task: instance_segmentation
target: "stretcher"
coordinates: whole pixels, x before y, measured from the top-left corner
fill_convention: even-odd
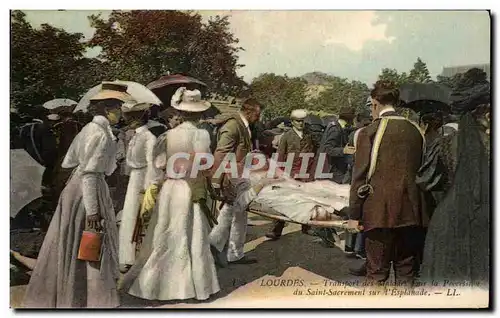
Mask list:
[[[347,229],[349,228],[347,220],[343,220],[339,215],[332,214],[332,219],[319,221],[320,220],[311,220],[306,223],[302,223],[295,221],[280,213],[270,208],[255,202],[253,202],[249,205],[248,212],[267,218],[275,220],[304,225],[326,228],[338,228]]]

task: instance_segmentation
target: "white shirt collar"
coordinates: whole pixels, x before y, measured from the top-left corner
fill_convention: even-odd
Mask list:
[[[249,128],[249,123],[245,116],[240,112],[239,113],[239,114],[242,120],[245,125],[246,128]]]
[[[102,127],[107,130],[110,138],[114,141],[118,140],[117,139],[115,135],[113,133],[112,129],[108,120],[106,117],[99,115],[96,116],[95,115],[92,121],[92,122]]]
[[[379,114],[379,116],[381,116],[385,113],[390,112],[395,112],[395,110],[391,105],[390,107],[386,107],[388,108],[382,110]]]
[[[146,125],[148,124],[144,125],[140,127],[135,129],[136,134],[139,134],[144,132],[148,130],[148,125]]]
[[[303,137],[303,133],[304,132],[300,131],[294,127],[292,127],[292,128],[298,136],[302,139]]]
[[[173,129],[180,127],[178,128],[196,128],[196,125],[193,123],[189,121],[185,121],[183,122]]]
[[[96,115],[95,117],[94,115],[92,122],[93,122],[103,127],[104,128],[106,128],[110,126],[109,120],[105,117],[100,115]]]

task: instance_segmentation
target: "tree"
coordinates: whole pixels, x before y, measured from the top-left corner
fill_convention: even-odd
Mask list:
[[[358,81],[353,81],[351,82],[344,78],[330,76],[328,80],[327,89],[321,92],[317,98],[313,101],[311,101],[312,109],[315,110],[319,110],[331,113],[338,113],[341,107],[352,107],[359,110],[363,109],[366,103],[366,99],[369,93],[369,90],[366,84]]]
[[[250,85],[252,96],[254,97],[265,106],[263,114],[266,119],[270,119],[280,116],[289,116],[293,109],[308,108],[306,102],[306,87],[307,83],[304,79],[296,77],[291,78],[286,75],[282,76],[271,73],[264,73],[255,78]]]
[[[444,85],[448,87],[453,90],[460,90],[470,88],[474,86],[474,85],[487,83],[487,74],[483,71],[477,68],[473,68],[464,73],[458,73],[451,77],[437,76],[437,83]]]
[[[407,80],[412,83],[428,83],[432,82],[432,80],[428,69],[425,62],[424,62],[419,58],[417,58],[417,60],[414,64],[414,68],[410,71],[409,76]]]
[[[409,77],[406,72],[399,74],[396,69],[384,68],[378,78],[378,80],[382,80],[394,82],[396,85],[400,85],[406,82],[408,82]]]
[[[33,28],[26,20],[26,14],[21,11],[11,11],[11,104],[21,111],[25,111],[34,105],[40,105],[53,98],[67,98],[78,100],[85,91],[96,82],[94,70],[100,66],[100,61],[93,59],[83,58],[87,46],[83,42],[83,35],[79,33],[69,33],[61,29],[44,24],[38,29]]]
[[[210,93],[229,94],[237,92],[245,86],[241,77],[236,74],[236,70],[243,66],[237,63],[237,53],[243,49],[237,45],[239,41],[229,30],[229,24],[228,17],[215,16],[205,23],[200,15],[189,11],[155,11],[133,10],[127,12],[113,11],[107,21],[96,15],[90,16],[91,26],[96,28],[96,32],[90,42],[91,46],[99,46],[103,48],[99,58],[103,60],[109,70],[109,77],[113,79],[129,80],[146,84],[168,73],[182,73],[191,75],[207,83]]]

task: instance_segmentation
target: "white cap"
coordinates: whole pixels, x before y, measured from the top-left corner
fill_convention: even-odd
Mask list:
[[[128,112],[143,111],[148,109],[151,108],[152,104],[148,103],[141,102],[139,103],[136,101],[130,101],[123,103],[121,108],[122,112],[126,113]]]
[[[295,109],[297,110],[293,110],[291,114],[291,119],[304,119],[307,115],[307,110],[303,109]]]

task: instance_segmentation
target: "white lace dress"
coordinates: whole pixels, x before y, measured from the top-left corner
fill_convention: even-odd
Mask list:
[[[159,194],[157,204],[152,216],[143,245],[135,264],[124,277],[121,288],[131,295],[144,299],[155,300],[177,300],[192,299],[205,300],[220,290],[215,264],[210,249],[208,237],[210,230],[208,222],[198,203],[192,203],[192,191],[187,181],[182,179],[167,179],[163,184]],[[208,133],[204,130],[197,129],[192,123],[186,122],[166,132],[166,146],[163,151],[155,151],[155,163],[158,168],[165,168],[168,159],[173,155],[179,152],[210,152],[210,139]]]

